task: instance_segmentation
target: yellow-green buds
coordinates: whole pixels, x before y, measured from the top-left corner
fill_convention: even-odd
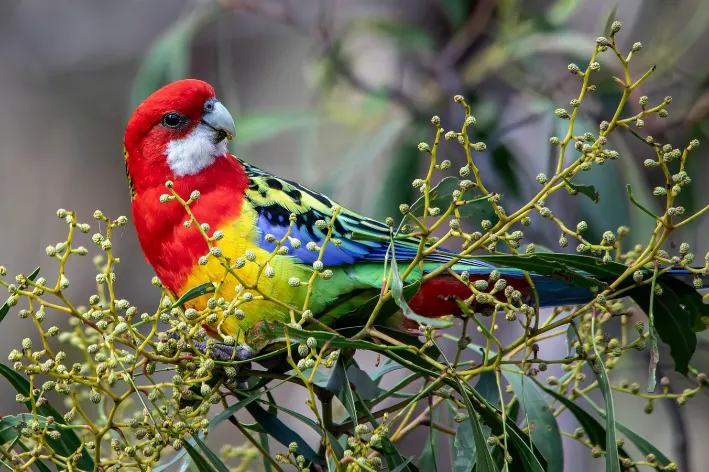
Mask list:
[[[601,46],[602,47],[606,46],[607,47],[609,43],[608,42],[607,38],[603,37],[598,37],[596,40],[596,42],[597,46]]]
[[[619,32],[622,26],[621,22],[617,21],[614,21],[611,26],[611,30],[612,34]]]
[[[418,150],[422,152],[430,152],[430,148],[428,144],[424,142],[422,142],[418,144]]]
[[[565,119],[569,119],[570,117],[569,113],[564,109],[563,108],[559,108],[555,110],[555,115],[560,118]]]

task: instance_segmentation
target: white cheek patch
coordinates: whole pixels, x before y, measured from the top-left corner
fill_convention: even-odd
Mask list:
[[[184,138],[175,140],[169,142],[165,154],[167,157],[167,163],[170,168],[177,176],[182,177],[188,175],[195,175],[212,164],[217,158],[227,154],[227,144],[226,139],[214,144],[214,131],[203,124],[199,124],[190,135]]]

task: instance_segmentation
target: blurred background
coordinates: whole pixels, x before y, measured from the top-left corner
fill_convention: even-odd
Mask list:
[[[425,165],[415,144],[433,139],[432,114],[440,115],[445,129],[459,127],[464,115],[451,96],[463,93],[477,119],[472,138],[487,143],[487,151],[476,158],[487,187],[504,195],[507,209],[529,199],[537,185],[532,177],[541,172],[551,174],[555,156],[548,137],[565,133],[567,122],[555,118],[553,112],[577,96],[581,82],[566,70],[571,61],[585,68],[598,36],[607,34],[612,19],[622,20],[623,28],[617,37],[622,51],[641,40],[644,47],[632,60],[631,71],[636,78],[657,63],[657,70],[636,95],[649,95],[651,104],[673,95],[668,119],[647,119],[644,134],[680,147],[695,137],[706,143],[709,132],[709,62],[705,60],[709,37],[709,3],[705,0],[135,0],[116,2],[87,0],[0,0],[0,260],[14,275],[45,264],[44,277],[53,274],[43,249],[64,237],[66,226],[53,216],[58,207],[74,210],[88,223],[96,207],[113,217],[131,214],[122,153],[122,132],[133,107],[162,84],[188,76],[208,80],[236,119],[237,135],[232,151],[257,166],[326,193],[359,213],[380,218],[396,214],[398,204],[415,199],[410,183]],[[650,209],[656,204],[650,192],[660,172],[647,172],[641,163],[654,152],[628,133],[615,132],[609,144],[621,157],[580,177],[600,190],[599,204],[565,195],[548,204],[568,226],[585,219],[596,236],[625,224],[632,227],[628,242],[641,243],[654,223],[628,203],[624,184],[630,183],[637,198]],[[644,416],[642,402],[616,394],[618,419],[643,434],[685,470],[700,470],[709,457],[702,439],[708,431],[707,396],[703,393],[681,409],[674,403],[657,404],[653,417]],[[131,224],[113,244],[121,262],[118,273],[121,295],[147,312],[156,306],[158,293],[148,284],[153,272],[143,259]],[[598,89],[584,105],[577,130],[596,132],[599,121],[611,117],[621,93],[611,76],[619,75],[617,59],[609,52],[600,56],[601,70],[593,77]],[[705,147],[698,148],[688,163],[694,182],[680,199],[689,212],[709,202],[701,179],[709,170]],[[69,268],[76,301],[93,294],[94,268],[88,259]],[[602,470],[603,465],[572,441],[566,441],[566,470]],[[699,261],[709,247],[706,218],[676,237],[672,243],[689,242]],[[6,353],[34,328],[13,316],[3,321],[0,342]],[[646,382],[646,352],[616,366],[612,379]],[[558,229],[548,224],[535,224],[525,231],[526,241],[558,250]],[[0,415],[16,412],[13,389],[0,381]],[[662,352],[660,369],[671,378],[673,391],[685,388]],[[442,154],[459,168],[465,159],[458,145],[443,147]],[[709,366],[706,336],[701,336],[695,366]],[[411,436],[402,451],[417,455],[425,435]],[[279,399],[301,409],[304,399],[290,395]],[[627,106],[627,115],[639,111],[636,97]],[[237,435],[232,426],[224,426],[226,438]]]

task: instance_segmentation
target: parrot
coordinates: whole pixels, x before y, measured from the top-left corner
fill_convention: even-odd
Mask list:
[[[188,207],[210,236],[219,232],[218,246],[224,254],[259,261],[266,261],[293,224],[286,241],[287,253],[279,253],[270,262],[270,274],[258,278],[258,290],[272,299],[256,297],[243,305],[243,317],[227,316],[221,324],[220,331],[244,341],[244,333],[261,321],[291,321],[289,308],[272,300],[296,307],[303,306],[308,289],[292,282],[309,280],[314,270],[328,269],[328,278],[316,278],[308,307],[316,318],[334,304],[349,302],[354,310],[363,300],[352,295],[365,291],[381,290],[384,264],[391,243],[397,262],[411,262],[417,254],[419,240],[414,236],[390,241],[390,226],[338,205],[328,197],[295,182],[281,178],[260,169],[229,153],[227,142],[236,135],[235,123],[227,108],[216,98],[214,88],[202,80],[184,79],[165,85],[143,101],[128,120],[124,137],[124,156],[131,197],[133,221],[143,253],[162,284],[178,296],[201,284],[222,280],[225,271],[217,257],[203,257],[210,251],[197,224],[187,228],[188,213],[176,202],[161,203],[161,195],[166,194],[166,182],[170,181],[174,192],[186,201],[195,190],[200,194]],[[424,282],[408,304],[415,314],[430,318],[460,313],[459,301],[473,294],[467,285],[451,274],[443,273]],[[573,305],[589,302],[594,296],[588,288],[577,287],[562,279],[531,273],[541,307]],[[497,266],[471,257],[457,260],[452,268],[456,273],[468,272],[471,280],[486,279],[494,269],[526,298],[532,291],[521,270]],[[450,261],[456,254],[442,249],[430,254],[405,282],[410,282]],[[332,224],[332,236],[339,244],[326,244],[317,268],[319,252],[310,249],[322,246],[328,231],[319,221],[330,221],[335,207],[340,209]],[[246,284],[254,283],[260,269],[260,265],[248,262],[236,271]],[[235,296],[238,283],[232,276],[225,279],[219,295]],[[198,310],[206,309],[208,297],[203,296],[189,301],[186,305]],[[354,233],[373,236],[365,239],[353,238]]]

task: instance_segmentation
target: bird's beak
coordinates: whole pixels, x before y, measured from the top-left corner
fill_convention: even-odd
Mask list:
[[[232,116],[223,104],[215,99],[211,99],[209,104],[205,104],[205,111],[203,115],[202,120],[205,124],[217,131],[222,135],[220,141],[225,138],[232,139],[235,135],[235,125]]]

